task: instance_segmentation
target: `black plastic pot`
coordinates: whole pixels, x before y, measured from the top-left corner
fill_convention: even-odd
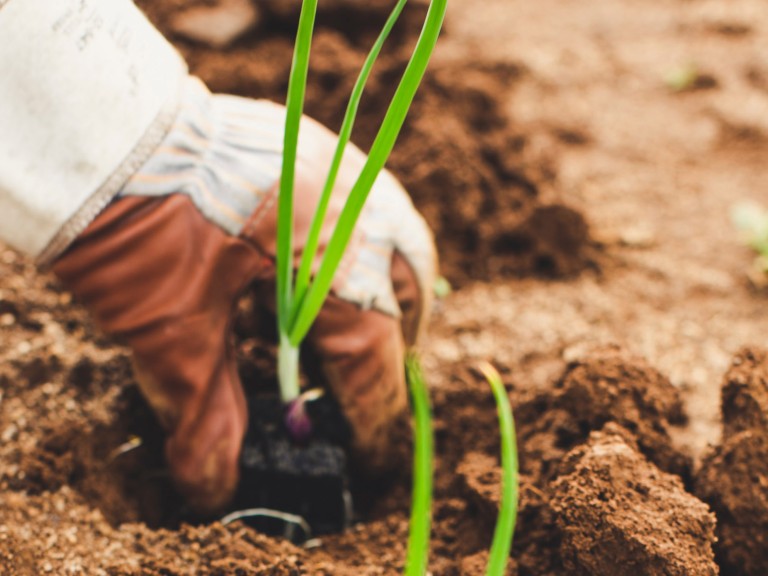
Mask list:
[[[348,485],[346,447],[349,437],[349,428],[334,401],[328,396],[307,404],[307,412],[312,422],[313,433],[307,442],[297,443],[290,438],[284,422],[285,408],[276,396],[249,398],[249,428],[243,444],[241,460],[241,480],[234,507],[241,512],[236,517],[262,532],[287,538],[295,542],[300,542],[314,536],[341,531],[349,525],[352,519],[352,503]]]

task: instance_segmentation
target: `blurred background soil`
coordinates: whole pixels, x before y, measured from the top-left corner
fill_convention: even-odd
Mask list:
[[[451,0],[444,36],[389,166],[405,183],[435,231],[445,274],[455,291],[437,303],[422,356],[433,391],[438,455],[431,572],[437,575],[482,574],[498,499],[497,438],[493,398],[472,367],[488,359],[501,369],[518,417],[523,492],[511,574],[717,574],[768,574],[765,543],[754,539],[768,532],[765,421],[744,419],[733,406],[768,409],[765,352],[742,347],[765,345],[766,295],[752,288],[745,274],[753,258],[730,223],[730,209],[745,198],[768,203],[768,63],[768,12],[759,0],[646,0],[635,2],[542,0],[529,2]],[[161,436],[135,389],[126,352],[100,335],[70,296],[10,249],[0,251],[0,574],[275,574],[392,575],[401,573],[408,520],[409,480],[402,477],[375,499],[363,523],[309,551],[264,537],[240,526],[178,526],[178,508],[157,452]],[[142,0],[141,5],[213,90],[283,101],[299,2],[269,0]],[[391,4],[387,1],[328,0],[320,3],[306,111],[336,129],[356,73]],[[374,74],[353,141],[366,149],[419,29],[426,2],[412,2]],[[119,457],[116,451],[136,434],[145,445]],[[725,441],[721,439],[720,399],[726,382]],[[709,502],[716,517],[693,494]]]

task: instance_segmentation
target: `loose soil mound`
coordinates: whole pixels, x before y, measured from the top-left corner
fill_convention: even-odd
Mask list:
[[[756,576],[768,573],[768,351],[761,349],[744,349],[735,357],[732,367],[726,375],[722,394],[723,442],[706,457],[696,480],[696,493],[713,507],[718,519],[718,556],[725,574],[737,576]]]
[[[662,472],[640,455],[626,439],[626,432],[611,424],[602,432],[592,433],[588,443],[569,454],[561,467],[560,478],[552,485],[555,520],[563,535],[561,551],[567,573],[580,575],[630,576],[645,575],[684,576],[693,575],[710,576],[718,574],[713,551],[715,519],[705,504],[686,492],[679,478]]]
[[[570,364],[551,390],[545,391],[516,407],[522,485],[520,515],[514,554],[520,574],[584,574],[612,576],[619,574],[717,574],[712,552],[714,521],[704,504],[685,492],[681,476],[688,476],[691,461],[672,447],[669,432],[671,423],[684,421],[679,395],[669,381],[641,359],[633,357],[614,347],[595,351]],[[484,451],[466,453],[458,467],[462,490],[490,529],[498,509],[500,473],[493,454],[497,447]],[[480,436],[492,437],[491,425],[482,420]],[[467,392],[459,392],[463,399],[453,398],[447,405],[460,405]],[[664,473],[657,466],[674,473]]]
[[[640,358],[633,357],[616,348],[594,350],[587,358],[571,363],[553,389],[540,394],[517,409],[517,419],[521,423],[520,442],[529,456],[524,465],[523,471],[537,477],[550,478],[559,462],[568,451],[585,441],[591,432],[599,430],[608,422],[616,422],[633,434],[641,451],[661,469],[685,477],[690,473],[691,460],[672,446],[669,431],[670,424],[681,424],[686,421],[679,392],[668,379]]]

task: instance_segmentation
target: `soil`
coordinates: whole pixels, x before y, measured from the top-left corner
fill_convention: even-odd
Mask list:
[[[765,573],[768,568],[768,352],[763,349],[744,349],[734,358],[732,366],[726,375],[722,397],[723,435],[722,444],[713,449],[706,457],[696,479],[696,494],[709,504],[718,516],[718,541],[716,549],[721,563],[730,574],[752,574]]]
[[[760,575],[768,572],[767,353],[759,348],[768,314],[766,295],[751,287],[746,274],[752,258],[729,223],[729,210],[742,198],[768,202],[764,160],[768,145],[768,72],[763,55],[768,36],[768,14],[759,0],[621,3],[605,0],[528,2],[452,0],[443,38],[389,165],[406,185],[436,233],[443,271],[455,290],[437,303],[422,354],[432,391],[437,452],[430,573],[441,576],[483,574],[498,504],[498,436],[493,396],[474,368],[483,359],[500,368],[517,416],[521,463],[520,513],[509,573],[522,576],[647,574]],[[355,527],[300,548],[239,525],[191,524],[168,483],[159,448],[163,435],[134,387],[128,352],[98,333],[82,308],[50,277],[10,249],[0,250],[0,573],[9,575],[70,574],[144,575],[229,574],[395,575],[403,571],[410,499],[407,473],[382,485],[357,487],[365,506]],[[259,0],[255,26],[225,48],[212,48],[173,31],[175,19],[192,7],[219,5],[216,0],[143,0],[138,3],[188,58],[191,69],[217,91],[283,100],[298,3]],[[336,129],[357,69],[391,2],[329,0],[320,4],[306,111]],[[427,3],[413,2],[376,67],[353,140],[367,147],[417,33]],[[271,352],[250,336],[247,300],[237,327],[245,381],[269,380]],[[724,373],[722,420],[718,399]]]
[[[697,575],[716,575],[718,571],[711,545],[714,539],[715,518],[705,504],[686,492],[679,478],[660,471],[641,456],[626,439],[627,433],[609,423],[603,431],[592,433],[588,443],[570,453],[562,465],[559,477],[552,487],[553,493],[551,504],[556,523],[563,533],[561,552],[566,572],[574,574],[614,574],[618,576],[628,576],[636,574]]]

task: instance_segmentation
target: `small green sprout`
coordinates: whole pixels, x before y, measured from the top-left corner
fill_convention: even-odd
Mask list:
[[[684,91],[693,88],[697,83],[699,76],[699,69],[694,63],[688,63],[669,72],[665,79],[666,85],[672,90],[678,92]]]
[[[665,78],[665,83],[669,89],[675,92],[683,92],[702,89],[708,89],[716,87],[718,83],[715,77],[702,71],[696,63],[688,62],[670,71]]]
[[[768,210],[756,202],[742,202],[734,207],[731,214],[732,220],[737,229],[741,232],[744,243],[754,250],[757,254],[748,273],[749,278],[756,287],[763,288],[768,286]]]
[[[344,150],[349,139],[364,86],[382,46],[407,1],[398,1],[366,61],[355,85],[340,132],[339,142],[302,256],[298,273],[294,280],[293,265],[293,192],[299,131],[306,89],[311,42],[318,0],[304,0],[302,5],[287,96],[283,160],[278,208],[277,249],[277,308],[279,339],[278,370],[282,400],[288,402],[298,397],[299,391],[299,347],[319,312],[331,288],[334,275],[341,261],[363,206],[376,179],[387,160],[402,127],[409,108],[422,79],[438,38],[447,7],[447,0],[432,0],[419,39],[372,146],[365,164],[349,195],[324,254],[317,274],[311,279],[311,267],[317,251],[322,223]]]
[[[439,276],[435,281],[433,286],[433,290],[435,295],[438,299],[443,299],[447,297],[452,293],[453,289],[449,281],[443,276]]]
[[[418,359],[411,354],[406,361],[406,372],[412,398],[414,418],[414,458],[413,491],[407,557],[404,572],[405,576],[423,576],[427,571],[431,522],[433,455],[433,439],[429,396],[428,391]]]
[[[490,363],[483,363],[479,368],[491,386],[497,406],[501,438],[501,461],[503,472],[501,502],[488,562],[486,576],[504,576],[512,545],[517,515],[519,494],[518,465],[517,447],[514,420],[508,397],[500,376],[496,369]]]

